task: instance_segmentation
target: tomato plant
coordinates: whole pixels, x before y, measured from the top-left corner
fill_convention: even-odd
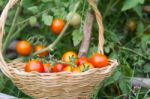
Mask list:
[[[31,44],[27,41],[19,41],[16,46],[16,51],[19,55],[23,56],[27,56],[31,53],[32,49],[32,48]]]
[[[53,33],[56,35],[59,35],[63,29],[64,28],[65,22],[63,20],[59,19],[54,19],[52,22],[51,26],[50,24],[50,29],[52,32]]]
[[[25,66],[25,71],[28,72],[37,71],[35,72],[43,73],[44,71],[44,67],[42,63],[43,62],[41,62],[37,60],[32,60],[28,62]]]

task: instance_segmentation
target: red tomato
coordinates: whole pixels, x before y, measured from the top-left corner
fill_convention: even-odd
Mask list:
[[[105,55],[97,53],[96,53],[92,55],[90,59],[90,62],[95,66],[93,67],[100,68],[107,66],[109,63],[108,59]]]
[[[74,62],[77,58],[77,54],[76,53],[72,51],[67,51],[69,52],[65,52],[62,57],[62,61],[67,62],[71,62],[71,59],[74,59]]]
[[[69,65],[64,68],[63,67],[63,71],[72,72],[72,66]]]
[[[28,72],[35,71],[41,73],[45,72],[44,71],[44,67],[42,63],[43,62],[41,62],[37,60],[32,60],[28,62],[25,66],[25,71]]]
[[[83,72],[88,70],[94,68],[93,64],[88,62],[86,62],[80,65],[79,66],[80,70]]]
[[[19,41],[16,45],[16,50],[19,55],[23,56],[27,56],[31,53],[32,49],[32,48],[31,44],[27,41]]]
[[[55,35],[59,35],[63,29],[65,24],[66,23],[62,20],[60,19],[54,19],[50,27],[50,29]]]
[[[36,52],[45,48],[43,45],[38,45],[34,47],[34,51]],[[48,55],[48,54],[47,50],[46,52],[44,52],[38,55],[39,57],[43,57]]]
[[[88,59],[85,57],[80,57],[82,58],[78,58],[76,62],[77,66],[78,66],[86,62],[88,62]]]
[[[50,70],[51,68],[49,63],[45,63],[44,65],[43,63],[45,72],[50,72]]]
[[[59,72],[61,72],[65,66],[62,64],[55,64],[53,68],[51,70],[52,73]]]

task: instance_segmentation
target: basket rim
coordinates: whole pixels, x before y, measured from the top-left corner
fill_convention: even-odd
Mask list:
[[[108,66],[100,68],[93,68],[88,70],[84,72],[78,73],[68,72],[64,71],[66,72],[51,73],[40,73],[33,71],[34,72],[29,72],[21,71],[16,68],[15,68],[8,66],[8,68],[12,71],[14,71],[17,75],[28,76],[50,76],[50,77],[62,75],[60,76],[78,76],[91,74],[96,72],[97,71],[103,71],[98,73],[103,74],[105,74],[109,72],[113,69],[114,66],[118,66],[118,63],[116,59],[112,59],[114,60],[109,60],[109,64],[110,63]]]

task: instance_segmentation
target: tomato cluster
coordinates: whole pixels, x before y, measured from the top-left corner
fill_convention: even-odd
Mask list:
[[[43,45],[39,45],[35,46],[32,48],[32,45],[27,41],[18,41],[18,43],[16,45],[16,52],[21,56],[26,56],[30,55],[34,47],[34,52],[36,52],[45,48]],[[46,52],[44,52],[38,55],[39,57],[43,57],[48,55],[48,54],[47,50]]]
[[[50,73],[64,72],[68,72],[79,73],[84,72],[90,69],[95,68],[101,68],[107,66],[108,66],[109,62],[108,63],[108,59],[105,55],[97,53],[93,54],[89,59],[85,57],[78,58],[76,53],[72,51],[68,51],[63,54],[61,59],[61,63],[55,63],[52,67],[50,63],[43,63],[38,60],[32,60],[27,63],[26,63],[25,67],[25,71],[28,72],[35,71],[41,73],[45,73],[43,72]]]

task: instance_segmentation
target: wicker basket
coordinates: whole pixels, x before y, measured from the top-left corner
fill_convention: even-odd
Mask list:
[[[105,78],[111,76],[112,73],[117,66],[118,64],[116,60],[110,60],[109,65],[109,66],[102,68],[95,68],[82,73],[71,73],[67,72],[55,73],[40,73],[34,72],[28,73],[24,71],[24,69],[25,63],[22,62],[18,60],[12,61],[10,63],[6,63],[4,59],[1,51],[2,47],[3,35],[5,34],[4,29],[5,24],[7,17],[8,12],[13,6],[17,1],[18,0],[9,0],[8,4],[7,4],[2,13],[0,19],[0,64],[2,72],[13,81],[14,84],[21,90],[28,95],[29,95],[36,99],[89,99],[92,93],[96,86],[100,84]],[[102,19],[100,13],[97,8],[94,2],[94,0],[88,0],[89,3],[93,9],[94,12],[98,23],[99,29],[99,45],[98,49],[100,53],[103,53],[103,30]]]

